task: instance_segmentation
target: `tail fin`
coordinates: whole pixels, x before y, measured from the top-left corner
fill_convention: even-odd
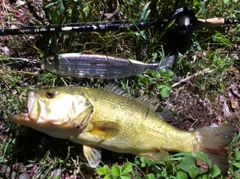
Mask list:
[[[199,136],[200,135],[202,139],[202,145],[201,152],[202,152],[208,155],[209,159],[211,159],[212,163],[216,165],[220,168],[221,172],[223,175],[227,175],[228,169],[228,165],[227,152],[226,147],[229,145],[233,138],[235,134],[235,127],[231,125],[224,125],[214,126],[215,125],[207,127],[197,130]]]

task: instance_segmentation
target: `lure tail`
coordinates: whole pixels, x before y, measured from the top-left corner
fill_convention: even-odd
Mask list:
[[[209,159],[211,159],[212,163],[212,164],[216,165],[220,168],[221,172],[223,175],[227,175],[228,169],[228,165],[227,152],[226,148],[230,143],[235,135],[235,127],[231,125],[222,125],[218,126],[211,126],[207,127],[197,130],[198,135],[200,135],[202,139],[202,145],[201,152],[202,152],[208,155]]]

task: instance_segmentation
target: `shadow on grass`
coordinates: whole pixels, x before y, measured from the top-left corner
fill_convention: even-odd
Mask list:
[[[36,166],[43,165],[44,170],[48,170],[52,163],[53,166],[52,171],[55,169],[61,168],[63,173],[67,173],[71,174],[73,170],[77,167],[81,167],[81,174],[86,177],[92,177],[97,175],[94,169],[89,166],[83,154],[82,145],[80,144],[73,143],[67,140],[62,139],[54,138],[30,128],[21,126],[20,132],[15,136],[15,144],[13,147],[12,162],[22,163],[26,166],[32,164],[31,166]],[[121,154],[102,149],[102,163],[100,163],[101,167],[104,164],[111,165],[115,164],[120,165],[127,161],[134,162],[135,156],[128,154]]]

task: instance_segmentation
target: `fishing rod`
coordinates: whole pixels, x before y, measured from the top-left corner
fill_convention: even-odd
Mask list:
[[[50,25],[28,26],[15,29],[0,29],[0,36],[11,35],[17,35],[36,34],[57,33],[66,32],[91,32],[96,31],[94,32],[115,31],[125,31],[126,29],[137,30],[142,30],[150,27],[151,23],[146,21],[138,22],[135,23],[127,21],[116,21],[112,22],[94,22],[88,23],[90,22],[83,23],[74,23],[59,25],[56,24],[52,25]]]
[[[26,26],[14,29],[0,29],[0,36],[11,35],[16,35],[39,34],[53,33],[70,32],[93,32],[120,31],[133,30],[133,31],[146,29],[152,26],[164,29],[164,26],[168,25],[172,21],[174,21],[172,28],[176,33],[187,33],[192,30],[195,26],[200,27],[218,26],[221,25],[238,24],[240,21],[240,19],[219,18],[201,19],[197,19],[194,12],[191,8],[185,7],[184,8],[180,8],[175,11],[169,18],[161,19],[149,19],[145,21],[134,20],[130,21],[128,20],[124,20],[108,22],[89,22],[73,23],[58,25],[60,24],[46,25]]]

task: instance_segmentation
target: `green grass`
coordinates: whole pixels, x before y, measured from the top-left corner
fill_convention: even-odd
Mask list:
[[[60,168],[62,172],[62,177],[71,175],[86,178],[119,178],[123,179],[132,178],[194,178],[198,179],[213,178],[224,178],[220,175],[218,167],[209,167],[205,170],[195,164],[195,158],[188,154],[173,155],[156,163],[143,158],[103,151],[103,161],[98,169],[91,169],[87,163],[82,153],[82,146],[63,140],[50,137],[28,128],[10,122],[7,118],[8,114],[26,112],[26,95],[28,90],[35,90],[43,87],[66,86],[70,85],[79,86],[84,85],[94,87],[101,87],[109,83],[113,83],[115,80],[88,79],[76,79],[68,77],[60,77],[42,70],[39,64],[34,62],[51,55],[60,53],[75,52],[105,54],[118,57],[134,59],[144,62],[153,62],[160,61],[169,51],[163,51],[166,40],[163,33],[151,28],[147,30],[134,32],[130,31],[123,32],[85,33],[56,34],[36,36],[32,39],[27,36],[9,36],[6,42],[1,36],[0,43],[10,48],[10,56],[35,59],[27,63],[4,59],[7,55],[2,54],[0,60],[0,129],[1,133],[0,144],[0,166],[9,165],[20,174],[26,172],[35,178],[61,178],[57,173]],[[170,91],[191,91],[201,99],[206,99],[210,101],[221,95],[227,97],[229,91],[228,87],[233,83],[239,82],[239,59],[234,58],[234,54],[239,56],[240,28],[239,24],[229,28],[204,28],[196,30],[190,40],[197,45],[195,49],[189,46],[171,72],[167,74],[160,71],[147,71],[146,73],[124,79],[118,80],[119,86],[136,96],[148,94],[159,96],[160,100],[165,100]],[[148,1],[140,0],[126,1],[93,0],[87,1],[71,0],[67,1],[59,0],[44,1],[43,6],[47,16],[46,20],[53,24],[110,20],[132,19],[161,17],[168,17],[175,7],[173,1],[152,1],[148,6]],[[239,17],[239,13],[233,10],[239,10],[240,5],[238,1],[228,1],[181,1],[178,7],[187,5],[193,8],[199,18],[210,17]],[[230,164],[229,177],[239,178],[240,167],[239,134],[229,147],[229,158]],[[0,22],[18,25],[18,20],[9,9],[5,9],[7,14],[0,21]],[[180,76],[184,79],[190,76],[189,80],[173,87],[172,77],[173,73]],[[239,126],[238,110],[231,109],[231,113],[235,113],[235,119],[223,119],[223,122],[231,122]],[[119,8],[121,12],[114,15],[109,19],[101,13],[116,13]],[[14,163],[21,163],[25,166],[20,169],[14,168]],[[217,111],[219,106],[209,105],[221,115],[221,111]],[[36,19],[31,16],[32,22],[37,23]],[[22,7],[15,7],[17,10]],[[210,162],[206,158],[206,163]],[[205,119],[210,121],[214,119]],[[234,99],[239,102],[238,98]]]

